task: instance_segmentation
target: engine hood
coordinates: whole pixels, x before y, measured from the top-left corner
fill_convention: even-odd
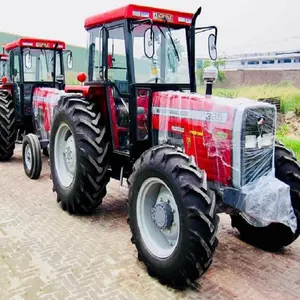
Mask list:
[[[153,93],[153,106],[160,105],[158,106],[174,107],[167,104],[171,104],[171,103],[177,107],[192,109],[200,109],[204,107],[209,108],[227,108],[236,109],[240,107],[246,108],[247,107],[257,107],[259,102],[259,106],[274,107],[274,105],[267,103],[243,97],[234,98],[230,98],[214,96],[207,96],[195,93],[187,93],[176,91],[165,91],[163,92],[157,92]]]

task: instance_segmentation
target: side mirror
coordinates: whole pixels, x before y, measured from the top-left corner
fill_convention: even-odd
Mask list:
[[[150,59],[153,58],[155,51],[154,36],[154,32],[152,28],[153,27],[151,27],[146,30],[145,29],[144,36],[144,53],[146,57]]]
[[[31,69],[32,65],[32,57],[30,53],[27,53],[25,56],[25,66],[27,69]]]
[[[73,60],[72,53],[69,53],[67,57],[67,67],[68,69],[72,69],[73,67]]]
[[[210,34],[208,38],[208,47],[209,55],[211,59],[211,60],[215,60],[217,59],[217,55],[216,40],[216,36],[214,34]]]

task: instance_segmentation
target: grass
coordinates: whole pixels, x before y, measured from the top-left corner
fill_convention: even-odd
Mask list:
[[[234,98],[239,97],[244,97],[256,100],[260,98],[276,97],[280,98],[281,102],[281,112],[285,113],[289,111],[294,111],[300,114],[300,89],[288,83],[283,82],[283,83],[275,85],[270,84],[266,84],[255,86],[242,86],[234,89],[220,88],[213,88],[213,94],[217,96]],[[202,94],[204,93],[204,89],[202,86],[198,91]]]
[[[289,129],[287,125],[285,124],[277,131],[276,138],[285,145],[285,146],[293,151],[298,161],[300,161],[300,139],[298,139],[291,137],[288,136],[289,132]]]

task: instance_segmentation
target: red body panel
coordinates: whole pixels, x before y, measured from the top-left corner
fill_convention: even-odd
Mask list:
[[[87,96],[89,93],[90,86],[73,85],[68,85],[68,86],[66,85],[64,90],[65,90],[66,93],[81,93],[85,96]]]
[[[4,48],[5,48],[6,51],[9,51],[17,47],[24,47],[39,48],[52,49],[54,48],[56,44],[58,44],[57,49],[65,49],[66,47],[65,43],[63,41],[55,40],[51,40],[34,38],[24,37],[26,38],[21,38],[15,41],[5,44]]]
[[[3,84],[2,82],[2,85],[0,81],[0,89],[4,90],[3,89],[10,91],[8,92],[11,92],[13,88],[13,84],[11,82]]]
[[[92,16],[86,19],[84,25],[86,29],[89,29],[103,24],[125,19],[142,19],[149,18],[156,22],[164,22],[163,16],[166,16],[168,20],[168,23],[173,24],[184,26],[190,26],[193,15],[192,13],[182,12],[176,11],[137,5],[129,4],[129,5],[112,10],[111,11]]]
[[[0,54],[0,60],[6,60],[4,61],[8,60],[8,55],[6,54]]]
[[[33,106],[35,117],[38,120],[39,126],[44,127],[39,129],[44,130],[47,132],[49,132],[51,128],[53,113],[53,109],[57,104],[60,98],[64,93],[64,91],[53,88],[40,88],[38,87],[34,89],[33,96]]]
[[[115,101],[113,95],[113,91],[111,87],[108,87],[108,94],[110,106],[110,108],[112,116],[111,120],[112,124],[113,140],[115,149],[119,149],[119,138],[118,131],[124,131],[124,128],[118,126],[117,123],[116,112]],[[127,130],[129,130],[125,128],[125,132]]]
[[[232,161],[231,146],[234,108],[224,105],[214,103],[211,99],[194,95],[181,93],[157,92],[153,94],[153,110],[152,125],[154,129],[158,130],[163,134],[167,132],[172,132],[181,135],[184,144],[185,154],[194,156],[198,166],[206,171],[208,180],[220,182],[225,185],[230,185],[232,177]],[[221,119],[221,114],[226,117],[226,121],[219,122]]]

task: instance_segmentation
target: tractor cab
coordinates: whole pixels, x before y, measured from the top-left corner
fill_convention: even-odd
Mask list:
[[[7,72],[7,68],[8,56],[5,54],[0,54],[0,78],[3,78],[1,77],[6,76]]]
[[[9,60],[8,77],[13,85],[13,96],[15,100],[16,110],[16,119],[24,123],[26,119],[31,117],[32,113],[32,101],[34,89],[38,87],[56,88],[60,90],[64,89],[65,83],[63,57],[63,53],[68,53],[68,67],[72,68],[72,54],[69,50],[65,50],[65,43],[61,41],[30,38],[20,38],[18,40],[5,44],[4,49],[8,52]]]
[[[151,146],[152,142],[150,109],[154,92],[171,90],[176,91],[195,91],[195,64],[194,60],[195,34],[205,30],[215,30],[209,37],[209,46],[211,58],[215,59],[217,28],[212,26],[195,29],[196,18],[201,13],[201,8],[194,14],[135,5],[127,5],[127,6],[93,16],[85,19],[85,27],[88,32],[88,68],[87,81],[83,84],[87,86],[105,85],[110,116],[114,150],[120,153],[136,157]],[[84,76],[78,79],[85,79]]]

